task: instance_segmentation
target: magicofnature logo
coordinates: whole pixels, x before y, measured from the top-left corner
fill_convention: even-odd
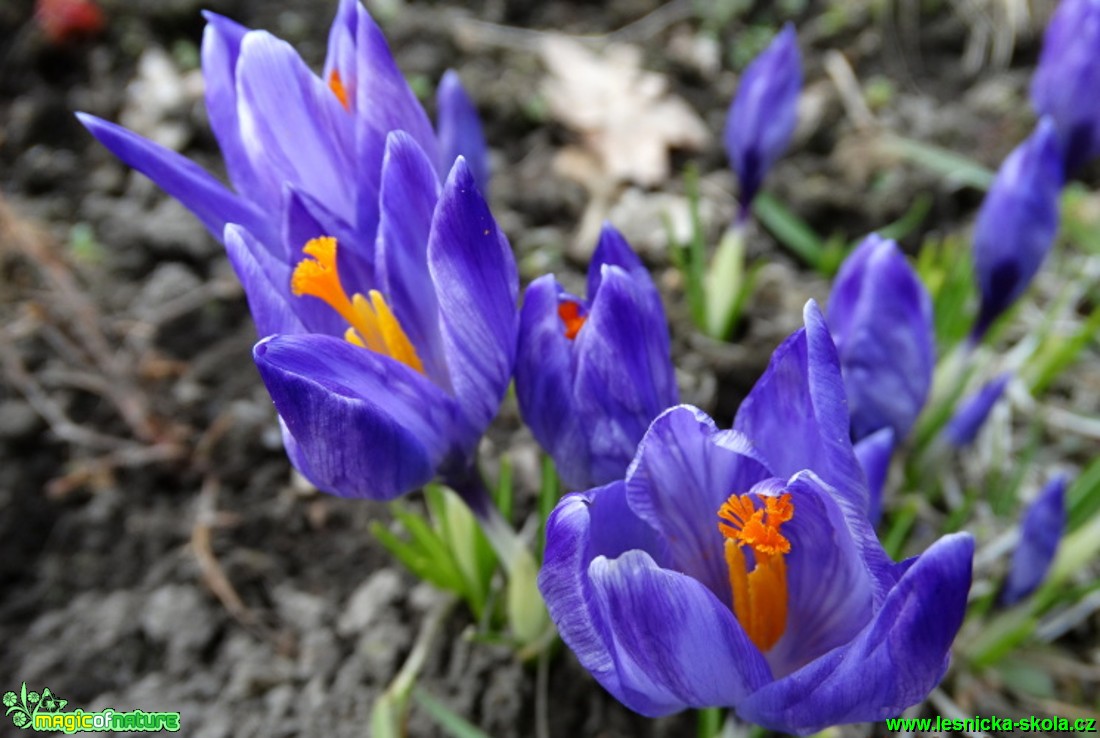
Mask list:
[[[23,682],[18,693],[10,691],[4,693],[2,703],[13,723],[17,728],[46,732],[62,732],[69,734],[80,732],[134,731],[147,732],[177,732],[180,728],[180,712],[148,712],[140,710],[120,711],[109,708],[101,711],[89,712],[79,709],[68,711],[64,710],[68,702],[44,688],[41,693],[27,690],[27,684]]]

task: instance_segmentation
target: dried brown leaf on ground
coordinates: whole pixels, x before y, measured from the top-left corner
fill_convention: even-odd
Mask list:
[[[675,148],[698,150],[709,141],[709,133],[701,118],[681,98],[670,92],[667,77],[641,68],[641,49],[630,45],[610,45],[601,54],[594,52],[575,39],[550,33],[540,41],[539,53],[549,73],[544,85],[544,91],[552,116],[579,135],[582,145],[598,162],[603,182],[591,182],[592,171],[585,173],[583,184],[605,186],[629,181],[647,187],[659,184],[669,176],[669,150]]]

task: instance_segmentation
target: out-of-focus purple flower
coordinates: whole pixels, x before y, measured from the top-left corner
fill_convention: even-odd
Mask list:
[[[321,77],[314,74],[288,44],[264,31],[251,30],[209,11],[201,49],[207,111],[233,190],[228,189],[190,160],[116,125],[82,113],[79,120],[105,146],[126,163],[145,174],[192,211],[215,237],[222,240],[227,223],[239,224],[286,257],[298,253],[304,243],[286,240],[295,211],[305,211],[321,228],[312,236],[345,234],[343,253],[372,261],[379,216],[378,201],[386,139],[391,130],[406,131],[425,152],[439,181],[448,174],[457,154],[465,154],[480,183],[486,178],[484,148],[474,137],[473,109],[460,109],[455,100],[463,94],[453,75],[442,91],[440,128],[446,131],[447,149],[442,148],[425,112],[398,69],[379,27],[357,0],[341,0],[328,38],[328,52]]]
[[[1068,175],[1100,154],[1100,96],[1095,93],[1100,87],[1100,3],[1096,0],[1061,0],[1045,32],[1040,60],[1031,84],[1031,100],[1037,112],[1052,119],[1061,139],[1065,168]]]
[[[890,461],[896,442],[893,430],[886,426],[855,443],[854,450],[867,479],[870,501],[870,510],[869,517],[872,523],[877,523],[881,517],[883,493],[889,470]]]
[[[622,478],[649,423],[662,411],[678,402],[678,392],[671,360],[668,328],[660,296],[645,267],[618,231],[605,224],[588,270],[587,301],[567,293],[551,274],[538,278],[528,287],[521,313],[519,346],[516,365],[516,391],[522,416],[543,448],[550,453],[565,484],[572,489],[582,489]]]
[[[442,78],[436,94],[438,123],[437,127],[443,164],[446,168],[460,156],[464,157],[483,195],[488,198],[490,176],[489,169],[488,150],[477,109],[463,86],[457,73],[449,69]]]
[[[1003,163],[979,211],[973,238],[974,269],[981,296],[980,311],[972,331],[972,341],[979,341],[995,320],[1019,298],[1041,266],[1055,239],[1059,222],[1058,199],[1064,180],[1060,149],[1055,129],[1049,118],[1043,118],[1031,136],[1014,150]]]
[[[801,58],[793,25],[788,23],[774,40],[745,70],[730,110],[725,131],[725,145],[740,185],[741,216],[746,217],[752,202],[769,170],[786,149],[797,123],[797,104],[802,85]]]
[[[960,448],[973,442],[995,404],[1000,398],[1012,377],[1011,373],[1004,373],[986,384],[973,395],[960,403],[943,431],[944,436],[950,445]]]
[[[1068,479],[1060,474],[1049,482],[1024,512],[1020,528],[1020,538],[1013,555],[1009,571],[999,598],[1000,604],[1010,606],[1024,599],[1036,590],[1046,576],[1053,561],[1066,527],[1065,495]]]
[[[549,520],[540,588],[563,639],[600,683],[629,708],[655,717],[690,707],[729,706],[744,720],[776,730],[804,735],[838,723],[885,720],[926,697],[946,670],[949,649],[963,618],[971,576],[973,541],[967,533],[946,536],[917,558],[894,565],[880,545],[866,516],[867,490],[846,433],[849,423],[837,354],[819,311],[811,302],[805,313],[806,326],[775,351],[771,364],[738,413],[734,430],[720,432],[702,411],[682,405],[662,413],[648,429],[625,479],[563,498]]]
[[[853,439],[858,441],[885,427],[891,428],[897,441],[905,437],[921,411],[931,385],[935,356],[931,300],[925,288],[894,241],[871,234],[857,247],[841,266],[828,302],[828,321],[839,353],[851,414]]]

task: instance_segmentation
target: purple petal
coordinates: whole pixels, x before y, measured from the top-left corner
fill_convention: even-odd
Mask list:
[[[517,302],[518,280],[515,262],[506,238],[500,231],[463,160],[459,158],[446,182],[433,219],[428,248],[429,269],[439,302],[442,336],[454,394],[474,428],[484,429],[495,415],[511,378],[515,356],[518,326]]]
[[[574,408],[588,440],[591,484],[601,484],[623,477],[647,428],[657,415],[678,402],[678,392],[671,360],[667,323],[658,297],[654,304],[654,289],[647,273],[641,280],[614,265],[603,265],[600,287],[590,308],[587,320],[575,339]]]
[[[329,32],[326,57],[323,69],[323,81],[328,85],[334,74],[339,76],[340,81],[348,95],[348,106],[354,111],[357,103],[355,92],[358,86],[358,69],[356,41],[357,37],[358,20],[361,4],[360,0],[340,0],[337,11]]]
[[[865,479],[854,453],[849,436],[849,420],[844,385],[842,380],[837,352],[817,305],[811,300],[804,310],[805,328],[796,332],[777,348],[766,371],[743,402],[735,417],[734,428],[749,438],[775,475],[789,477],[804,469],[811,469],[847,499],[855,512],[866,515],[871,507]]]
[[[732,603],[728,571],[723,553],[723,538],[718,528],[718,510],[730,495],[747,493],[757,482],[772,476],[747,439],[736,431],[719,431],[712,420],[698,409],[684,405],[667,410],[653,422],[641,443],[627,478],[627,498],[634,512],[662,535],[668,543],[673,567],[705,584],[725,603]]]
[[[591,259],[587,274],[587,297],[590,302],[594,301],[599,291],[603,265],[618,266],[629,274],[637,283],[649,285],[660,307],[660,299],[648,270],[621,233],[609,223],[604,223],[596,248]]]
[[[207,22],[203,35],[201,54],[206,106],[210,125],[221,150],[228,176],[237,192],[253,200],[262,197],[261,187],[242,140],[238,110],[236,70],[242,39],[249,29],[229,19],[205,10],[203,14]]]
[[[442,77],[436,96],[438,116],[437,129],[441,158],[439,171],[448,171],[459,156],[464,157],[482,194],[488,197],[490,177],[488,149],[477,110],[462,84],[458,74],[452,70],[447,70]]]
[[[838,350],[851,413],[852,436],[857,441],[884,427],[891,427],[897,439],[904,438],[920,413],[930,389],[935,358],[931,299],[920,280],[894,242],[871,235],[845,261],[838,274],[828,305],[828,322]]]
[[[342,496],[388,500],[417,488],[431,480],[439,467],[451,462],[457,446],[451,437],[457,421],[454,402],[426,378],[394,360],[328,335],[273,336],[258,343],[253,352],[256,364],[281,417],[297,445],[297,457],[306,461],[299,469],[321,490]]]
[[[736,96],[731,106],[725,132],[725,143],[731,162],[740,182],[742,208],[747,209],[769,170],[786,149],[797,122],[797,103],[802,84],[801,59],[793,26],[789,23],[771,43],[746,69],[740,80]]]
[[[1000,398],[1012,377],[1011,372],[1002,374],[982,387],[979,391],[959,404],[943,432],[945,438],[951,445],[961,448],[973,442],[995,404]]]
[[[766,662],[735,619],[729,607],[718,600],[711,591],[689,576],[660,568],[647,553],[635,549],[613,560],[602,556],[593,560],[588,570],[595,603],[611,635],[612,651],[621,692],[614,695],[634,710],[655,718],[687,707],[732,706],[741,703],[749,694],[772,679]]]
[[[895,447],[895,441],[893,429],[886,427],[868,436],[855,444],[854,450],[867,479],[871,503],[870,520],[875,523],[881,518],[883,491],[889,469],[890,459]]]
[[[307,332],[293,305],[287,301],[296,299],[289,294],[290,269],[286,263],[274,257],[267,248],[242,226],[231,224],[225,228],[224,241],[229,259],[243,287],[258,334],[261,338],[278,333],[288,334]]]
[[[355,222],[355,191],[357,182],[352,164],[352,144],[353,118],[328,86],[313,74],[288,44],[265,32],[253,30],[243,38],[237,67],[238,103],[242,136],[249,159],[262,179],[265,197],[279,203],[285,183],[311,195],[347,222]]]
[[[848,528],[844,515],[835,500],[835,493],[811,473],[802,473],[791,480],[782,491],[791,494],[795,516],[783,526],[783,533],[791,542],[791,551],[786,557],[788,580],[788,626],[782,637],[766,657],[777,678],[792,672],[836,647],[848,642],[865,626],[872,616],[877,582],[866,566]]]
[[[979,211],[973,238],[974,271],[981,294],[981,306],[972,334],[972,340],[978,341],[997,318],[1022,295],[1041,266],[1055,239],[1059,220],[1059,196],[1064,180],[1059,142],[1050,118],[1044,118],[1031,136],[1011,153],[1002,165]]]
[[[872,620],[852,642],[830,652],[796,672],[761,688],[736,708],[741,718],[771,729],[805,735],[833,725],[856,722],[877,722],[900,715],[905,709],[925,699],[945,673],[950,646],[963,620],[970,583],[974,543],[969,534],[953,534],[940,539],[911,565]]]
[[[1040,59],[1031,83],[1031,100],[1039,116],[1050,116],[1053,120],[1062,143],[1066,171],[1070,174],[1100,154],[1100,97],[1094,93],[1100,86],[1100,65],[1096,51],[1100,46],[1100,5],[1094,0],[1063,0],[1059,4],[1045,32]]]
[[[258,211],[251,203],[232,193],[195,163],[175,152],[145,139],[122,127],[83,113],[77,113],[77,117],[95,138],[121,160],[150,178],[168,194],[178,200],[194,214],[215,238],[221,240],[227,223],[240,223],[267,242],[275,234],[266,216]]]
[[[1046,576],[1054,559],[1066,526],[1067,513],[1065,503],[1065,494],[1068,481],[1064,475],[1059,475],[1049,482],[1024,512],[1020,530],[1020,540],[1013,555],[1008,575],[999,597],[1000,605],[1010,606],[1024,599],[1037,589]]]
[[[624,482],[618,481],[604,487],[566,496],[560,501],[547,522],[546,547],[538,584],[551,616],[563,639],[576,654],[580,662],[603,686],[616,695],[623,694],[622,682],[617,671],[607,624],[595,606],[588,573],[589,565],[596,556],[615,557],[634,549],[647,552],[659,561],[664,560],[663,545],[652,529],[634,515],[626,503]],[[642,712],[657,712],[670,702],[668,696],[635,697]]]
[[[588,439],[574,406],[573,389],[575,345],[565,335],[564,327],[558,312],[560,287],[552,275],[543,275],[530,284],[526,291],[521,312],[515,371],[515,388],[520,411],[524,421],[540,445],[553,459],[558,473],[568,489],[586,489],[596,485],[591,481]]]
[[[382,177],[379,226],[376,247],[380,289],[389,301],[396,316],[420,355],[429,376],[442,387],[449,388],[450,383],[440,330],[438,301],[434,289],[426,289],[431,283],[428,267],[427,252],[433,215],[439,195],[439,184],[432,164],[411,136],[396,130],[387,139]]]

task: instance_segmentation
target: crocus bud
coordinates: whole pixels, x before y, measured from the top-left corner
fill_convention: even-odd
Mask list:
[[[944,436],[950,445],[960,448],[968,445],[973,442],[992,409],[1003,393],[1011,377],[1011,373],[1004,373],[986,384],[976,393],[961,403],[944,429]]]
[[[871,523],[877,523],[881,517],[884,488],[888,475],[891,456],[895,447],[895,438],[893,430],[889,427],[885,427],[854,444],[854,452],[866,477],[869,493]]]
[[[883,428],[892,428],[894,441],[899,441],[905,437],[922,409],[931,384],[935,358],[931,300],[925,288],[895,243],[872,233],[857,247],[841,266],[828,303],[828,323],[838,350],[850,409],[852,439],[859,441]]]
[[[1026,509],[1021,520],[1019,542],[1013,555],[1009,571],[999,598],[1000,604],[1010,606],[1029,596],[1042,582],[1050,568],[1065,530],[1066,521],[1065,495],[1067,484],[1066,476],[1060,475],[1050,481]]]
[[[1030,137],[1015,149],[1004,161],[980,209],[975,227],[973,249],[975,273],[981,295],[981,307],[971,335],[972,342],[979,342],[993,322],[1024,292],[1051,248],[1058,228],[1058,196],[1064,181],[1060,147],[1053,121],[1044,117]]]
[[[1032,80],[1030,95],[1034,107],[1038,113],[1052,118],[1062,143],[1065,168],[1069,174],[1100,153],[1100,95],[1095,94],[1100,87],[1100,0],[1061,0],[1045,33],[1040,61]]]
[[[786,149],[797,122],[797,103],[802,84],[801,59],[794,27],[788,23],[778,36],[745,70],[730,110],[725,132],[725,142],[732,165],[739,179],[742,217],[746,214],[768,171]]]
[[[437,93],[437,130],[442,158],[440,171],[447,171],[459,156],[464,157],[483,196],[488,197],[489,173],[488,148],[477,109],[462,84],[456,72],[449,70],[442,77]]]
[[[679,400],[670,354],[669,334],[661,299],[645,267],[622,236],[609,225],[605,226],[588,271],[587,301],[566,293],[551,274],[536,279],[527,289],[521,314],[515,385],[521,414],[538,442],[551,455],[567,488],[584,489],[622,478],[648,425],[659,413]]]

